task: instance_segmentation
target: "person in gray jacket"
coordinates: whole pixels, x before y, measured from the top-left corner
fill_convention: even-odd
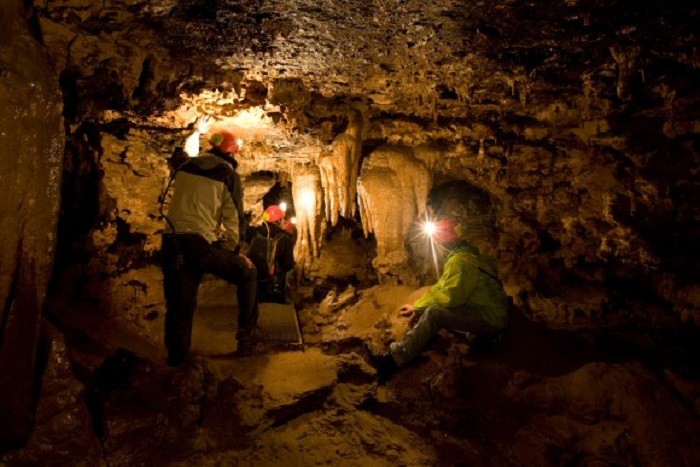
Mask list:
[[[167,365],[175,367],[181,365],[186,359],[190,348],[193,318],[197,303],[197,293],[203,274],[211,273],[236,285],[239,311],[237,332],[238,354],[242,356],[250,354],[252,343],[251,333],[257,322],[258,314],[256,269],[248,258],[238,254],[241,237],[245,234],[246,225],[240,176],[236,171],[237,163],[234,156],[239,150],[237,138],[229,132],[221,131],[210,138],[211,149],[189,158],[177,169],[174,179],[174,190],[167,216],[169,231],[163,235],[162,263],[167,311],[165,321],[165,343],[167,351]],[[225,230],[225,238],[219,239],[222,225]]]

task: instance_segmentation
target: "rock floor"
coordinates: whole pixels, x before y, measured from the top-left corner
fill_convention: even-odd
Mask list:
[[[167,368],[159,335],[146,339],[125,322],[71,317],[73,327],[66,331],[66,345],[73,372],[82,385],[93,433],[74,420],[82,401],[74,400],[73,420],[65,415],[67,408],[39,411],[36,431],[27,447],[0,458],[10,464],[34,461],[54,465],[76,465],[76,443],[85,455],[82,465],[414,465],[700,465],[699,369],[681,335],[670,335],[666,341],[637,329],[607,334],[551,330],[531,323],[515,312],[509,329],[499,346],[486,355],[474,357],[464,339],[443,330],[420,359],[381,386],[364,358],[360,344],[369,339],[379,349],[405,332],[407,324],[395,311],[419,292],[404,286],[380,286],[367,290],[327,296],[322,302],[300,310],[306,343],[303,351],[259,345],[252,357],[235,358],[235,289],[216,281],[203,285],[193,333],[192,358],[179,369]],[[124,376],[128,381],[113,388],[96,389],[94,373],[108,353],[119,347],[129,349],[139,360]],[[46,379],[40,409],[65,392],[49,395],[51,385]],[[72,429],[72,443],[65,440]]]

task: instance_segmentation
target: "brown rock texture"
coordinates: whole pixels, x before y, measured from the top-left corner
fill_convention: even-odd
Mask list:
[[[0,183],[8,194],[0,199],[0,406],[2,442],[21,443],[30,433],[41,314],[55,253],[54,285],[46,313],[66,335],[67,352],[80,383],[90,388],[92,370],[119,346],[131,349],[142,358],[131,387],[100,396],[90,414],[99,421],[104,463],[115,464],[171,462],[274,465],[282,460],[303,464],[524,465],[696,465],[697,426],[698,362],[692,358],[700,315],[700,35],[700,7],[691,0],[552,1],[360,0],[354,2],[301,0],[236,1],[184,0],[14,0],[0,14]],[[163,301],[160,270],[161,198],[172,174],[171,156],[205,114],[213,118],[212,130],[231,129],[244,141],[238,167],[247,191],[245,203],[254,221],[282,184],[290,190],[298,222],[293,295],[313,352],[298,358],[275,354],[246,363],[218,361],[205,345],[194,350],[202,354],[185,369],[169,371],[162,366]],[[369,338],[379,347],[399,338],[407,324],[395,318],[395,308],[440,272],[416,221],[424,211],[436,216],[458,214],[481,249],[496,257],[505,289],[522,319],[493,359],[473,360],[460,339],[445,332],[422,360],[386,387],[373,387],[371,370],[359,360],[360,342]],[[207,345],[227,342],[233,321],[214,325],[204,319],[198,340],[207,341],[218,325],[226,329]],[[300,379],[282,395],[271,374],[294,368]],[[46,387],[71,376],[62,369],[45,371]],[[649,423],[663,415],[670,419],[661,430]],[[33,444],[22,455],[31,460],[39,448]],[[153,444],[145,436],[156,426]],[[318,368],[318,379],[303,381]]]
[[[660,5],[646,0],[640,7],[626,1],[612,5],[552,2],[537,6],[516,1],[495,4],[403,1],[317,5],[303,1],[210,4],[196,0],[132,4],[115,0],[102,5],[73,4],[70,1],[36,4],[37,16],[52,58],[63,71],[62,82],[76,148],[70,151],[84,165],[87,155],[102,181],[92,194],[92,223],[64,235],[116,240],[97,243],[87,275],[115,261],[99,258],[117,255],[122,267],[108,267],[110,276],[155,261],[158,242],[150,237],[164,227],[156,209],[158,190],[167,182],[166,157],[200,115],[214,115],[217,128],[231,127],[245,140],[239,168],[245,178],[265,170],[288,180],[295,164],[330,165],[343,175],[337,191],[352,196],[352,188],[344,186],[369,153],[382,143],[401,144],[427,163],[435,185],[462,179],[491,197],[496,231],[493,240],[509,293],[532,316],[560,326],[613,325],[631,318],[626,310],[644,308],[624,291],[640,287],[667,304],[666,317],[696,320],[697,40],[691,31],[697,8],[685,8],[683,2]],[[362,154],[357,167],[329,163],[329,154],[339,151],[349,115],[362,114],[362,126],[352,138],[361,138]],[[69,167],[67,186],[85,189],[78,166]],[[323,208],[333,225],[340,211],[327,196]],[[646,323],[659,312],[633,313]]]
[[[40,44],[40,32],[25,17],[21,2],[11,1],[4,5],[0,18],[0,161],[0,183],[5,193],[0,200],[0,416],[3,421],[0,427],[0,446],[13,445],[26,439],[32,428],[33,394],[36,388],[37,358],[42,313],[55,252],[56,230],[60,200],[61,170],[64,142],[61,125],[60,102],[55,76],[49,65],[45,51]]]
[[[86,388],[76,377],[71,366],[71,360],[62,334],[48,323],[43,322],[42,350],[47,354],[42,356],[46,361],[40,398],[35,415],[36,426],[23,451],[18,451],[2,460],[12,465],[43,464],[49,458],[54,465],[76,465],[76,456],[80,455],[80,465],[103,465],[103,448],[94,429],[92,416],[86,404]]]

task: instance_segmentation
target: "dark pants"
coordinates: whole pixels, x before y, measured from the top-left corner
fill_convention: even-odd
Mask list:
[[[194,234],[164,234],[163,239],[163,261],[164,287],[167,309],[165,321],[165,343],[168,354],[168,365],[176,366],[184,362],[190,349],[193,319],[194,312],[196,308],[198,290],[203,274],[209,273],[236,285],[239,311],[237,337],[239,341],[248,338],[258,319],[257,288],[256,269],[237,254],[211,245],[201,236]]]
[[[283,304],[287,303],[286,294],[286,286],[287,272],[278,273],[258,281],[258,295],[260,303],[279,303]]]

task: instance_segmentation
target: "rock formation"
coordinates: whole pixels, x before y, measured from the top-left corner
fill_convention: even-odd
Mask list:
[[[0,431],[0,446],[16,445],[26,439],[32,428],[33,393],[37,390],[38,350],[40,339],[41,319],[54,258],[61,187],[61,168],[64,146],[59,94],[55,75],[49,66],[46,51],[39,42],[38,31],[30,29],[19,2],[10,2],[0,15],[0,151],[0,184],[5,192],[0,201],[0,415],[3,421]]]
[[[318,167],[310,165],[300,165],[295,168],[292,175],[293,196],[295,200],[297,239],[295,250],[295,258],[300,267],[300,272],[303,276],[304,271],[308,271],[319,256],[323,217],[322,204],[323,196],[321,188],[321,178]]]
[[[0,214],[0,446],[26,444],[25,449],[2,454],[1,462],[60,464],[70,450],[98,463],[279,463],[280,459],[301,463],[484,465],[697,465],[698,401],[697,325],[700,320],[699,171],[700,46],[697,2],[679,0],[448,2],[435,0],[214,2],[202,0],[6,0],[0,13],[0,180],[5,189]],[[246,191],[246,208],[256,220],[262,199],[276,182],[290,179],[300,228],[296,248],[299,284],[293,290],[308,342],[310,362],[273,352],[249,362],[231,362],[204,349],[190,367],[173,373],[163,367],[162,333],[164,308],[160,271],[160,234],[166,226],[157,206],[170,174],[169,157],[203,116],[243,137],[239,168]],[[429,200],[433,209],[449,198],[448,209],[475,214],[499,266],[504,286],[521,318],[494,358],[472,359],[457,336],[442,335],[423,359],[386,387],[373,387],[372,371],[359,360],[360,342],[370,337],[382,345],[397,337],[394,303],[410,294],[390,283],[429,285],[435,275],[410,230]],[[92,394],[94,368],[121,346],[142,357],[132,385],[80,404],[81,393]],[[203,342],[215,332],[228,345],[233,325],[223,319],[199,323]],[[298,386],[283,394],[266,364],[275,369],[297,368]],[[42,313],[64,337],[41,337]],[[362,226],[354,215],[355,182],[364,157],[358,188]],[[157,425],[158,451],[151,451],[144,432]],[[311,389],[304,378],[320,368],[319,377]],[[67,441],[54,425],[66,426],[73,439]],[[85,410],[90,411],[94,432],[86,431]],[[202,304],[214,300],[203,287]],[[659,413],[670,418],[658,430]]]
[[[326,217],[334,227],[338,221],[338,216],[350,217],[355,215],[357,207],[355,199],[357,194],[357,183],[362,147],[362,115],[358,110],[352,110],[348,116],[348,125],[345,131],[333,139],[331,153],[320,158],[319,164],[322,184],[324,191],[324,199]]]
[[[423,162],[413,156],[413,152],[408,148],[383,146],[375,150],[363,164],[361,175],[357,183],[361,216],[365,235],[373,232],[377,243],[377,258],[372,262],[381,275],[385,275],[393,269],[403,267],[409,258],[405,245],[416,219],[426,220],[426,207],[431,186],[431,174]]]

